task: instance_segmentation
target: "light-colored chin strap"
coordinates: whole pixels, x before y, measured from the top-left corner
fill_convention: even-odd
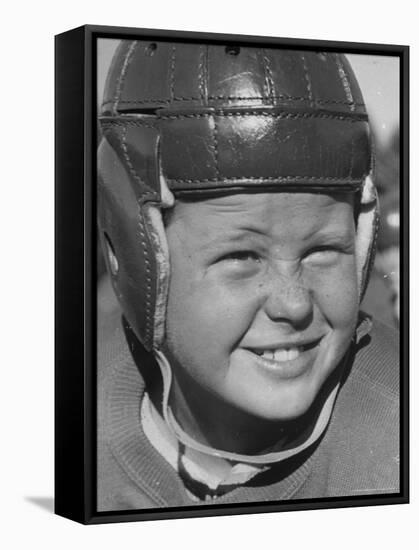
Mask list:
[[[158,266],[158,274],[157,281],[158,287],[154,326],[154,354],[161,371],[163,382],[162,410],[165,421],[177,439],[186,446],[200,452],[227,459],[252,464],[268,464],[281,461],[299,453],[310,446],[322,435],[328,424],[339,388],[340,382],[335,385],[326,397],[313,429],[307,439],[296,447],[281,451],[269,453],[262,455],[243,455],[212,448],[198,442],[188,435],[181,427],[174,417],[169,405],[170,393],[172,382],[172,371],[166,356],[161,350],[164,337],[165,318],[167,297],[169,281],[169,255],[167,241],[162,216],[161,209],[155,206],[149,206],[146,211],[149,223],[153,228],[153,243],[155,247]],[[364,294],[372,265],[373,257],[378,226],[378,202],[376,190],[371,177],[367,176],[362,191],[360,209],[357,222],[356,241],[356,261],[360,303]],[[161,177],[162,198],[163,208],[173,207],[174,199],[167,187],[163,177]]]

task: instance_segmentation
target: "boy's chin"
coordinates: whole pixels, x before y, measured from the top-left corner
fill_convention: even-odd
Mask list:
[[[246,408],[244,412],[258,419],[262,422],[275,423],[286,423],[302,419],[311,408],[314,400],[309,398],[296,400],[291,403],[284,403],[271,405],[268,403],[260,403],[258,406],[254,405]]]
[[[258,395],[255,391],[242,392],[239,397],[241,404],[237,401],[231,405],[241,408],[244,413],[263,423],[279,424],[300,421],[304,423],[309,423],[316,419],[322,410],[326,402],[333,394],[337,381],[334,373],[325,380],[299,380],[285,388],[278,388],[270,394],[266,390]]]

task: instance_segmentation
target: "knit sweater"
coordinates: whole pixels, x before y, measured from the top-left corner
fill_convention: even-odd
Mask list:
[[[141,424],[140,409],[145,391],[146,372],[158,366],[151,364],[139,365],[138,353],[134,357],[126,340],[120,317],[112,314],[99,329],[98,362],[98,420],[97,505],[98,511],[113,511],[154,508],[246,503],[393,493],[399,492],[399,398],[398,333],[386,326],[375,322],[371,331],[358,341],[341,386],[329,424],[323,437],[308,449],[296,456],[272,466],[269,470],[256,476],[247,483],[209,501],[197,501],[192,499],[179,475],[148,441]],[[152,361],[147,357],[144,363]]]

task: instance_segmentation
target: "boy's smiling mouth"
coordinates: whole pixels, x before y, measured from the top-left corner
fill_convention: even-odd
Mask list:
[[[274,359],[278,361],[290,359],[286,357],[287,354],[294,356],[290,358],[296,358],[301,353],[315,347],[319,344],[323,337],[314,339],[291,343],[280,343],[265,345],[244,347],[245,349],[265,358],[270,359]]]
[[[282,378],[293,378],[299,376],[310,368],[317,354],[318,347],[323,337],[292,343],[279,343],[267,345],[242,348],[247,352],[253,356],[256,360],[256,364],[271,372],[274,372]]]

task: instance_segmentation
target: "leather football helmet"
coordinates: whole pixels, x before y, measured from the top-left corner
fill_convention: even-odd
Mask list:
[[[197,198],[222,193],[303,189],[312,192],[357,192],[359,211],[357,222],[357,257],[361,299],[366,287],[372,262],[378,224],[377,198],[372,179],[371,141],[367,113],[357,81],[345,56],[334,53],[267,48],[216,45],[123,40],[115,53],[108,76],[99,118],[103,135],[98,152],[98,208],[100,233],[113,286],[125,316],[137,336],[147,350],[159,354],[165,333],[165,313],[170,264],[163,219],[164,210],[172,208],[177,198],[188,196]]]

